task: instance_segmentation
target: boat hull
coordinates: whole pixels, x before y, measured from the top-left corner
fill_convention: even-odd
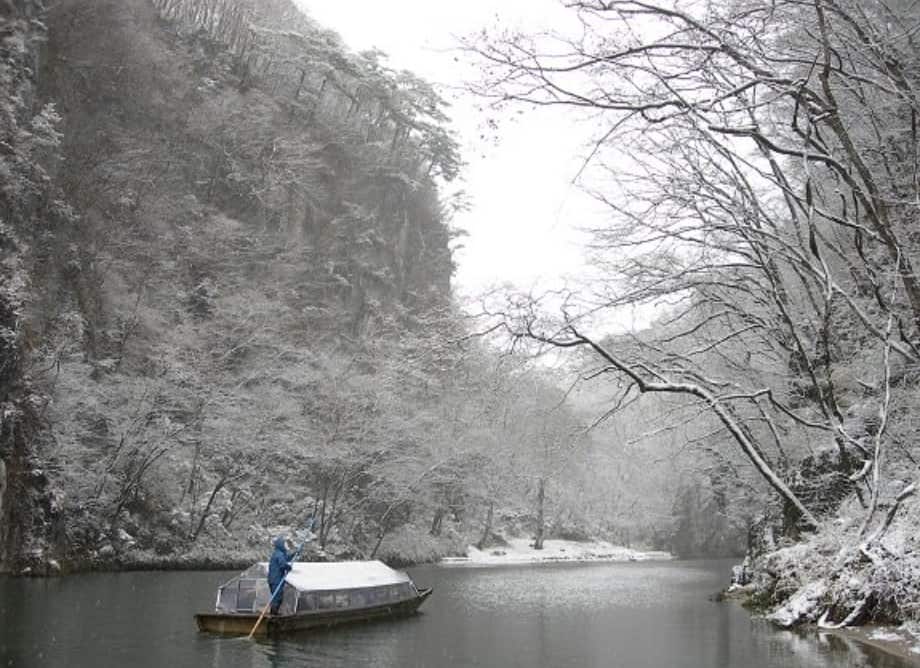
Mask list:
[[[348,610],[329,610],[277,616],[265,616],[254,634],[262,637],[315,629],[330,628],[339,625],[402,617],[413,615],[433,591],[429,588],[420,591],[416,597],[384,605]],[[254,613],[231,614],[219,613],[201,613],[195,615],[199,631],[227,635],[249,635],[260,616]]]

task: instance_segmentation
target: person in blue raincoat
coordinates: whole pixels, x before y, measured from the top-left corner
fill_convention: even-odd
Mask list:
[[[279,590],[271,602],[271,614],[277,615],[283,598],[283,588],[278,587],[292,567],[291,562],[293,558],[287,551],[284,536],[277,536],[273,544],[275,548],[269,560],[268,573],[268,578],[269,592],[274,593],[277,589]]]

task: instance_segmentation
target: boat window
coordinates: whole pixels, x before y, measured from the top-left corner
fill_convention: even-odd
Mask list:
[[[374,604],[385,603],[387,599],[386,590],[384,587],[375,587],[375,588],[368,590],[368,596],[369,604]]]
[[[219,588],[218,602],[217,606],[219,610],[228,611],[235,611],[237,608],[237,599],[238,587],[236,583]]]
[[[333,608],[335,604],[334,600],[334,596],[332,592],[322,592],[318,594],[318,609],[329,609]]]
[[[388,587],[388,596],[389,600],[397,600],[401,598],[399,589],[399,585],[392,585]]]
[[[298,596],[297,609],[299,611],[311,611],[317,609],[317,595],[312,592],[300,592]]]
[[[365,590],[355,590],[350,593],[351,607],[366,607],[368,604],[368,592]]]
[[[335,592],[335,608],[345,608],[349,607],[349,593],[346,591]]]
[[[256,581],[251,579],[241,579],[239,583],[239,589],[236,610],[252,610],[255,601],[256,591]]]

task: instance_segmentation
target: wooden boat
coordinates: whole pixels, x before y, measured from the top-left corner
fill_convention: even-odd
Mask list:
[[[285,582],[282,601],[277,615],[266,615],[255,633],[261,636],[335,626],[343,624],[414,615],[433,589],[418,589],[406,573],[392,569],[377,560],[327,563],[295,563]],[[266,562],[256,564],[218,588],[215,612],[195,614],[195,618],[200,631],[224,634],[249,634],[269,599]]]

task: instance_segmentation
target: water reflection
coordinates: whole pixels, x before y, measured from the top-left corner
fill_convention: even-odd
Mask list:
[[[225,639],[196,633],[191,614],[211,605],[216,585],[227,578],[227,573],[138,573],[81,576],[56,580],[0,580],[0,666],[74,666],[124,665],[138,667],[282,668],[292,666],[404,667],[409,666],[560,666],[739,668],[858,666],[893,668],[909,665],[837,636],[778,632],[736,606],[707,600],[727,577],[729,563],[691,563],[565,565],[475,569],[419,568],[411,571],[418,584],[435,586],[435,595],[424,605],[425,614],[406,620],[351,627],[276,640]]]
[[[856,667],[872,666],[876,668],[898,668],[908,665],[917,665],[898,658],[886,655],[864,644],[841,635],[814,631],[776,631],[762,623],[764,627],[754,636],[761,641],[766,640],[769,654],[776,660],[787,660],[789,664],[806,668],[819,668],[829,665]],[[828,657],[834,657],[836,663],[828,665]]]

